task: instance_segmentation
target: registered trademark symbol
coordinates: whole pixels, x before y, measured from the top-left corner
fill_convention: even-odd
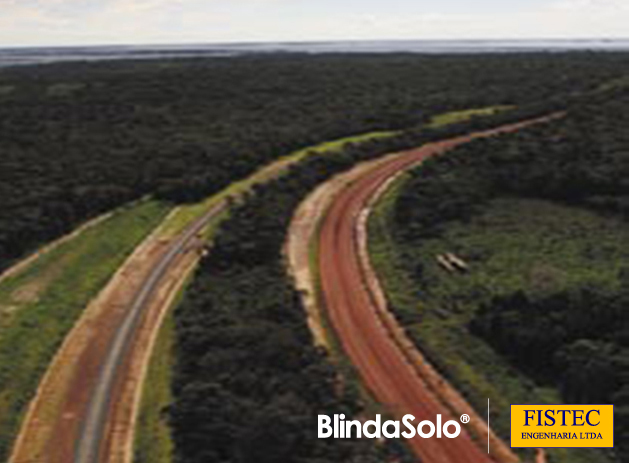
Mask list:
[[[464,424],[465,424],[469,423],[471,419],[469,415],[465,414],[463,414],[460,419],[460,421]]]

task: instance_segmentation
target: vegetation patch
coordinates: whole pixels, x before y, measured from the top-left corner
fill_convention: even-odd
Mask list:
[[[629,253],[623,244],[629,237],[629,229],[612,218],[601,217],[589,211],[538,200],[507,198],[495,200],[469,222],[451,222],[441,236],[423,241],[416,247],[399,249],[388,230],[388,213],[397,193],[394,188],[381,202],[370,221],[370,250],[373,264],[382,279],[389,301],[409,333],[429,355],[439,368],[480,411],[484,408],[489,396],[492,406],[492,422],[506,436],[510,428],[509,405],[513,403],[561,403],[560,394],[547,382],[538,384],[519,371],[481,339],[471,335],[468,327],[475,318],[478,310],[494,298],[520,291],[535,297],[590,284],[600,284],[612,290],[619,289],[618,266],[609,263],[627,261]],[[451,252],[463,259],[470,267],[467,273],[450,272],[439,264],[435,257]],[[561,454],[564,461],[585,461],[596,456],[583,451],[571,452],[561,450],[550,452]],[[421,270],[421,284],[417,279],[418,275],[408,271],[411,266]]]

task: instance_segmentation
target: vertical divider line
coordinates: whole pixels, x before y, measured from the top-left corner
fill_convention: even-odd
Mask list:
[[[490,453],[490,449],[489,444],[490,446],[489,438],[490,434],[489,419],[489,399],[488,397],[487,415],[487,428],[488,432],[487,443],[488,454]]]

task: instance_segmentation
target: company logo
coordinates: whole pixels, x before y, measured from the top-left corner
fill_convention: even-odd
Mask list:
[[[541,448],[564,447],[613,447],[613,405],[511,405],[511,447],[532,447]]]
[[[363,437],[372,439],[389,438],[400,438],[400,436],[410,439],[418,435],[423,438],[457,438],[461,432],[461,427],[459,423],[453,420],[442,422],[442,415],[438,414],[435,423],[426,419],[416,424],[416,418],[410,414],[405,415],[401,421],[388,420],[383,423],[381,415],[377,414],[375,420],[362,421],[356,420],[345,420],[345,414],[336,414],[332,417],[325,415],[318,415],[318,438],[342,438]],[[471,420],[466,414],[461,417],[462,423],[467,423]]]

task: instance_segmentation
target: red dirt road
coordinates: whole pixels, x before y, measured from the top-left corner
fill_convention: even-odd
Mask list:
[[[390,413],[398,418],[410,413],[416,417],[415,424],[424,419],[436,422],[436,415],[441,414],[444,422],[451,419],[459,422],[461,416],[453,416],[449,409],[441,402],[393,338],[387,325],[378,314],[377,299],[368,289],[366,273],[360,255],[357,230],[361,214],[382,185],[390,178],[429,157],[437,155],[474,139],[515,131],[530,125],[547,121],[548,117],[511,125],[427,145],[380,164],[343,190],[335,199],[322,222],[319,236],[318,257],[323,302],[345,351],[375,398],[387,408]],[[425,463],[487,463],[497,461],[495,456],[487,454],[485,443],[473,441],[465,426],[461,425],[463,431],[457,439],[423,439],[418,437],[409,441],[412,450]]]

